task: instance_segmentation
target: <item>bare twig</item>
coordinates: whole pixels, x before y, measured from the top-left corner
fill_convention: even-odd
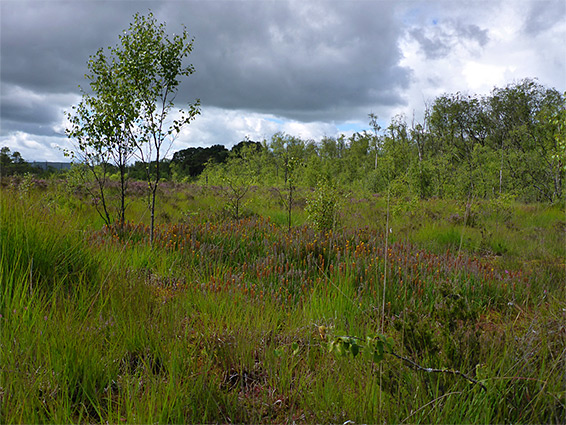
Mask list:
[[[478,385],[485,391],[487,391],[487,387],[480,382],[457,370],[449,369],[445,369],[427,368],[423,367],[411,360],[405,357],[399,355],[394,352],[388,352],[388,353],[409,364],[414,368],[418,370],[430,373],[443,373],[457,375],[462,377],[474,384]]]

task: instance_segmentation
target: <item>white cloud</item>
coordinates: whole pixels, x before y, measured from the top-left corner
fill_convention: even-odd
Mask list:
[[[560,20],[538,31],[525,32],[525,23],[528,17],[530,7],[547,7],[551,2],[528,2],[502,1],[490,3],[470,3],[473,13],[456,2],[441,13],[437,10],[432,14],[433,9],[418,10],[425,15],[419,19],[411,18],[412,26],[407,29],[406,35],[400,43],[403,54],[401,65],[413,69],[413,79],[410,88],[404,92],[408,100],[408,106],[396,110],[410,116],[415,109],[418,117],[422,118],[425,102],[430,104],[439,95],[461,91],[470,94],[487,95],[495,86],[500,87],[527,78],[538,78],[542,84],[562,90],[566,89],[566,71],[564,57],[564,43],[566,31],[566,20]],[[456,22],[467,22],[458,31],[451,28]],[[444,26],[446,21],[452,24]]]
[[[211,107],[204,107],[200,115],[190,124],[184,128],[170,150],[170,157],[172,152],[191,147],[203,147],[221,144],[229,148],[243,140],[247,137],[255,141],[270,140],[272,135],[278,132],[282,132],[308,140],[319,141],[323,136],[336,137],[342,133],[349,135],[353,133],[357,123],[352,122],[348,131],[341,131],[335,123],[327,123],[318,121],[312,122],[304,122],[289,120],[269,114],[264,114],[239,110],[228,110]]]
[[[211,107],[205,107],[200,116],[182,129],[181,133],[171,146],[164,146],[167,151],[167,156],[171,158],[174,152],[191,147],[205,147],[220,144],[230,148],[247,137],[255,141],[270,140],[274,133],[281,132],[308,140],[320,141],[322,137],[337,137],[341,134],[349,136],[363,128],[367,128],[364,124],[356,121],[351,121],[344,125],[336,123],[316,122],[303,122],[285,119],[269,114],[265,114],[236,110],[228,110]],[[0,146],[7,146],[13,151],[19,151],[26,160],[68,161],[63,152],[64,149],[73,149],[73,142],[63,135],[65,129],[68,125],[68,121],[62,114],[60,121],[52,126],[54,130],[62,136],[50,136],[34,135],[19,131],[12,132],[5,136],[0,137]],[[174,113],[171,118],[176,118]]]
[[[67,116],[66,112],[70,110],[72,108],[61,108],[60,111],[60,116],[61,118],[59,122],[55,122],[52,126],[52,130],[56,133],[58,134],[65,135],[66,130],[71,128],[71,123]]]
[[[68,139],[54,136],[36,136],[17,131],[5,136],[0,137],[0,146],[7,146],[13,152],[18,151],[26,161],[52,161],[57,162],[70,160],[63,155],[63,149],[72,149],[72,145]]]
[[[500,86],[505,83],[505,77],[514,71],[515,67],[509,67],[498,65],[493,65],[472,61],[463,63],[462,68],[462,73],[466,82],[466,86],[470,88],[475,93],[484,93],[489,91],[496,85]]]
[[[566,3],[562,0],[430,1],[399,2],[395,0],[343,2],[309,1],[259,1],[143,2],[117,2],[109,16],[106,6],[96,1],[68,3],[44,2],[38,8],[36,2],[22,0],[17,2],[0,2],[2,31],[1,120],[0,144],[18,148],[26,159],[62,158],[60,152],[49,148],[50,144],[66,145],[70,142],[62,135],[67,124],[62,113],[79,100],[78,85],[89,86],[84,77],[88,57],[101,47],[115,45],[122,30],[128,26],[135,12],[145,13],[149,8],[174,33],[184,24],[196,41],[189,61],[195,65],[196,73],[182,83],[177,97],[178,107],[199,97],[205,106],[202,115],[186,128],[175,142],[170,153],[189,146],[232,145],[248,137],[253,140],[269,139],[275,132],[281,131],[307,139],[338,135],[341,129],[351,133],[368,127],[367,113],[376,113],[384,127],[393,116],[400,113],[421,119],[425,104],[445,93],[463,92],[486,94],[495,86],[501,86],[525,78],[539,77],[540,83],[566,91],[566,63],[564,53]],[[32,149],[27,146],[30,142],[41,144]]]

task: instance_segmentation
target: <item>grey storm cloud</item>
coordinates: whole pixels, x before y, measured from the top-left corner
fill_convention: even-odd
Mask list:
[[[392,2],[238,2],[232,1],[178,2],[40,2],[2,3],[2,92],[18,87],[40,92],[59,93],[78,92],[77,85],[88,86],[84,78],[88,57],[99,49],[118,44],[118,35],[128,27],[135,12],[146,13],[150,8],[159,21],[167,22],[168,32],[176,32],[185,24],[190,35],[195,37],[194,51],[189,58],[197,72],[182,84],[178,101],[183,104],[199,97],[204,105],[230,109],[252,110],[300,120],[331,119],[346,115],[353,115],[358,109],[378,104],[394,105],[404,103],[399,91],[410,83],[410,71],[397,65],[401,55],[397,42],[402,30],[395,22]],[[23,121],[38,111],[15,108],[10,99],[2,97],[2,119],[15,119],[18,113]]]
[[[451,51],[456,45],[466,41],[475,43],[479,47],[485,46],[489,40],[488,31],[474,24],[465,24],[461,22],[453,22],[449,21],[440,25],[436,24],[431,27],[420,27],[414,28],[409,31],[409,35],[419,43],[422,51],[428,59],[437,59],[445,57],[449,55]]]
[[[131,18],[132,11],[124,7],[127,3],[117,3],[121,8],[114,13],[108,13],[108,8],[99,8],[102,3],[84,2],[0,2],[1,23],[0,28],[1,55],[0,70],[0,102],[1,136],[15,131],[44,136],[52,136],[56,134],[54,127],[64,119],[63,111],[70,109],[80,93],[78,85],[87,85],[84,75],[87,71],[87,59],[101,47],[116,44],[119,33]]]
[[[2,24],[1,29],[2,65],[1,63],[2,83],[50,93],[76,92],[78,83],[84,83],[83,78],[89,56],[95,53],[98,48],[116,43],[118,33],[131,16],[131,12],[122,7],[120,11],[112,9],[113,13],[106,7],[98,7],[105,3],[93,2],[23,2],[0,2]]]
[[[185,86],[187,93],[193,93],[207,104],[230,109],[239,108],[280,115],[298,120],[335,119],[337,110],[343,116],[350,109],[379,103],[396,104],[404,101],[397,92],[409,83],[410,71],[397,65],[401,55],[396,42],[402,31],[394,22],[391,4],[383,2],[357,2],[351,3],[321,2],[262,2],[246,3],[232,2],[214,2],[210,7],[186,14],[193,18],[187,25],[196,37],[193,63],[198,71]]]
[[[54,124],[62,121],[64,109],[70,109],[70,105],[77,100],[78,96],[74,95],[43,92],[42,94],[37,94],[31,91],[25,89],[20,86],[5,84],[2,91],[2,133],[8,133],[12,131],[22,131],[32,134],[48,136],[52,136],[57,134],[54,129]]]
[[[559,22],[564,22],[566,19],[566,1],[562,0],[553,0],[551,1],[540,1],[529,5],[528,10],[528,15],[524,23],[524,30],[527,34],[536,35],[552,27]]]
[[[3,119],[19,123],[24,122],[33,121],[39,125],[45,124],[46,125],[51,123],[57,119],[56,112],[50,107],[51,105],[45,103],[43,97],[30,95],[30,92],[26,93],[22,90],[12,86],[7,88],[2,94],[3,100],[2,108],[3,110]]]
[[[87,60],[100,49],[118,45],[120,34],[129,27],[135,13],[146,14],[150,9],[158,21],[166,23],[168,34],[179,33],[184,25],[195,41],[189,60],[197,71],[181,83],[175,106],[182,107],[199,97],[203,106],[203,115],[190,126],[183,144],[225,143],[227,133],[236,131],[239,137],[251,131],[259,137],[281,128],[302,128],[306,135],[366,122],[368,112],[376,112],[384,119],[419,106],[427,96],[433,96],[441,90],[465,90],[474,69],[499,70],[502,78],[546,77],[549,83],[563,87],[563,39],[565,10],[564,0],[473,0],[469,1],[325,0],[147,0],[0,0],[0,143],[27,147],[26,155],[49,156],[50,145],[70,143],[63,134],[64,112],[80,99],[79,85],[88,91]],[[502,43],[500,24],[511,31],[511,39]]]

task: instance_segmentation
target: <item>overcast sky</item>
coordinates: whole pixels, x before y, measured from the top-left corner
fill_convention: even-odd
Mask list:
[[[0,145],[20,152],[26,160],[65,161],[61,148],[69,148],[71,143],[64,134],[64,113],[80,100],[79,84],[86,88],[87,60],[101,47],[116,46],[119,42],[118,35],[128,27],[136,11],[144,14],[151,10],[159,21],[167,23],[167,33],[179,32],[183,24],[195,39],[193,52],[189,58],[197,72],[183,81],[177,99],[177,107],[201,98],[202,115],[187,127],[172,146],[171,153],[187,147],[220,144],[230,147],[247,137],[253,140],[268,139],[279,130],[308,140],[368,129],[368,113],[376,113],[384,126],[397,114],[420,118],[425,105],[444,93],[488,94],[495,86],[502,87],[525,78],[538,78],[539,83],[566,91],[566,0],[417,1],[389,0],[324,1],[244,0],[216,1],[115,1],[90,0],[56,1],[0,0],[1,61],[0,78],[1,114]]]

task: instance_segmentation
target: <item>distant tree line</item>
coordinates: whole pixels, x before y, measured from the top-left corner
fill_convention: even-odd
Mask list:
[[[221,164],[226,162],[231,154],[237,154],[243,147],[252,146],[254,150],[260,151],[263,147],[261,143],[248,140],[244,140],[235,145],[229,150],[223,145],[218,144],[208,147],[191,147],[178,151],[174,153],[172,159],[163,159],[161,162],[161,176],[164,180],[187,181],[195,181],[203,173],[208,163],[216,163]],[[129,177],[136,180],[144,180],[146,177],[146,172],[147,164],[141,161],[136,161],[135,163],[127,167]],[[117,171],[117,169],[111,167],[110,170]]]
[[[480,198],[485,199],[494,198],[504,194],[526,202],[555,202],[565,199],[564,183],[566,171],[566,95],[540,84],[535,80],[528,79],[500,88],[495,88],[487,97],[457,93],[440,96],[427,106],[422,122],[402,116],[395,116],[386,128],[379,127],[376,116],[369,114],[371,130],[354,134],[350,137],[324,138],[318,142],[280,133],[274,134],[270,141],[263,141],[247,158],[256,171],[255,180],[275,186],[287,184],[290,160],[294,162],[294,185],[314,187],[321,178],[339,186],[369,191],[374,193],[388,191],[397,196],[415,196],[423,199],[434,197],[458,199]],[[178,171],[177,177],[187,176],[194,177],[199,170],[208,180],[216,174],[225,174],[217,164],[237,160],[231,156],[214,156],[210,156],[175,153],[172,164]],[[188,167],[187,157],[197,162]]]
[[[228,173],[250,175],[249,181],[277,187],[287,185],[292,160],[294,178],[293,185],[314,188],[322,178],[340,187],[377,193],[387,191],[397,196],[435,197],[458,199],[474,198],[487,199],[505,194],[526,202],[557,202],[565,198],[564,183],[566,172],[566,95],[528,79],[501,88],[495,88],[487,97],[460,93],[441,95],[428,106],[421,122],[400,115],[394,117],[385,129],[378,125],[376,116],[370,115],[370,129],[350,136],[326,137],[317,142],[282,133],[276,133],[268,140],[258,141],[244,140],[229,149],[219,144],[208,147],[191,147],[175,152],[171,159],[160,159],[160,179],[223,185]],[[3,175],[40,171],[23,160],[20,154],[3,147],[0,153],[0,163]],[[142,160],[124,166],[125,179],[147,180],[148,164]],[[119,167],[106,162],[107,172],[118,177]]]
[[[54,172],[55,168],[51,169],[49,167],[43,168],[33,165],[25,161],[21,154],[17,151],[11,152],[10,147],[5,146],[0,149],[0,176],[22,175],[26,173],[35,174],[44,174]]]

